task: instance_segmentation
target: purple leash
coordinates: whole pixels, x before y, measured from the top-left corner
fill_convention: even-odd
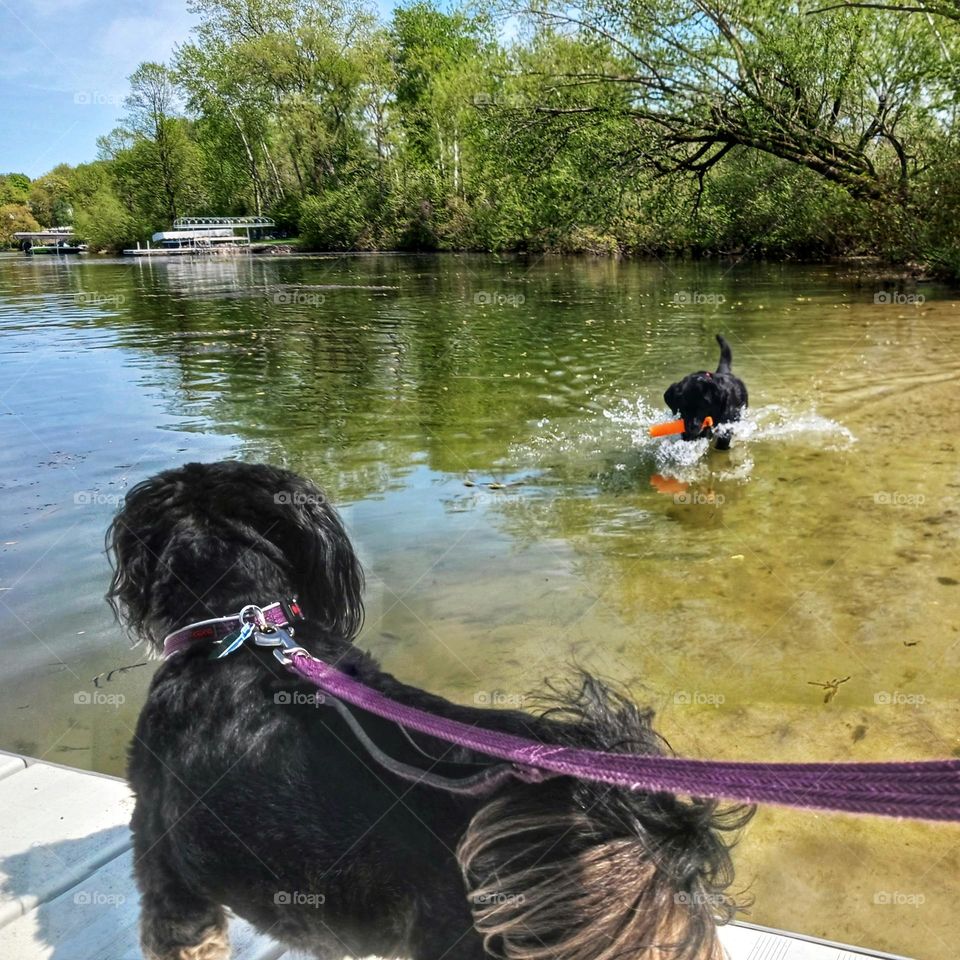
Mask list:
[[[396,702],[308,654],[301,648],[284,650],[284,661],[299,675],[329,695],[409,729],[515,764],[513,775],[528,781],[542,779],[542,771],[651,792],[665,792],[747,803],[765,803],[814,810],[872,814],[900,818],[960,822],[960,760],[848,763],[765,763],[698,760],[659,756],[643,756],[550,745],[440,717]]]

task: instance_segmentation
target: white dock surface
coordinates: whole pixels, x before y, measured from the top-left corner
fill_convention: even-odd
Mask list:
[[[0,949],[1,960],[142,960],[137,933],[138,899],[133,880],[131,842],[128,827],[133,801],[123,780],[35,761],[0,752]],[[722,940],[731,960],[904,960],[908,959],[738,923],[721,929]],[[230,928],[234,960],[292,960],[303,955],[287,952],[278,944],[258,934],[242,920],[234,919]]]

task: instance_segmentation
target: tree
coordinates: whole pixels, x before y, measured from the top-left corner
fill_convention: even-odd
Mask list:
[[[188,184],[189,144],[181,122],[175,116],[182,99],[173,72],[163,65],[149,62],[140,65],[130,78],[131,91],[125,101],[127,125],[141,145],[149,145],[139,151],[139,158],[143,164],[143,171],[152,187],[157,188],[163,199],[163,211],[170,222],[179,216]]]
[[[341,181],[356,176],[355,164],[372,162],[371,147],[362,134],[363,99],[360,93],[367,67],[360,53],[375,24],[375,16],[364,4],[299,0],[194,0],[190,7],[201,17],[194,44],[212,64],[227,50],[233,59],[233,72],[254,78],[256,102],[269,107],[271,150],[271,166],[282,152],[295,190],[303,195],[341,186]],[[206,76],[224,94],[222,71],[219,67]]]
[[[845,9],[810,18],[803,6],[785,8],[768,0],[625,0],[580,0],[573,6],[553,2],[529,12],[537,24],[596,39],[607,46],[605,65],[550,78],[545,94],[567,87],[586,89],[603,84],[622,92],[616,113],[631,120],[634,135],[614,160],[629,167],[643,166],[660,174],[704,175],[735,148],[746,147],[803,166],[861,198],[907,201],[912,182],[928,165],[920,130],[936,131],[942,112],[955,102],[957,91],[944,81],[944,42],[931,31],[896,16]],[[535,108],[555,136],[610,106],[553,104],[548,96]]]
[[[233,47],[187,44],[178,49],[175,62],[176,76],[189,95],[188,104],[195,115],[204,119],[203,134],[208,144],[207,156],[236,155],[243,164],[246,183],[239,191],[250,193],[249,204],[255,214],[260,215],[265,206],[279,201],[284,196],[284,186],[268,144],[269,132],[270,99],[264,90],[259,75],[250,71],[240,51]]]
[[[7,204],[0,205],[0,245],[9,246],[15,243],[13,233],[20,232],[38,231],[42,228],[32,215],[29,208],[24,204]]]
[[[73,211],[70,200],[69,166],[61,163],[49,173],[32,181],[29,190],[29,206],[34,217],[46,227],[69,225],[72,221]]]
[[[9,173],[0,176],[0,203],[18,204],[27,203],[31,179],[24,174],[18,173]]]
[[[464,113],[471,108],[474,91],[458,82],[465,67],[482,53],[482,24],[459,13],[448,14],[421,0],[405,8],[398,8],[394,13],[391,31],[395,46],[396,100],[408,147],[415,161],[435,167],[442,182],[449,184],[455,194],[461,190],[462,174],[460,159]]]

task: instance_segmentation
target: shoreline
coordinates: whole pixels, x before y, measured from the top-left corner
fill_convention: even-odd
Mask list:
[[[485,257],[501,259],[523,259],[527,258],[607,262],[691,264],[742,264],[811,267],[829,267],[851,271],[849,276],[837,278],[860,283],[907,284],[942,283],[954,289],[960,286],[945,274],[941,274],[929,265],[914,261],[899,263],[878,256],[863,254],[818,258],[789,257],[775,258],[723,253],[704,255],[646,252],[639,253],[623,252],[612,254],[585,251],[529,250],[490,251],[465,249],[455,250],[409,250],[397,248],[367,249],[306,249],[294,244],[276,242],[216,255],[217,259],[232,259],[247,255],[270,259],[301,258],[360,258],[380,256],[399,257]],[[70,253],[69,257],[110,259],[124,257],[124,251],[104,251]],[[0,255],[10,258],[26,256],[21,250],[0,250]],[[151,260],[163,260],[167,254],[158,253]],[[56,253],[44,253],[39,256],[57,257]],[[210,256],[191,255],[210,260]],[[183,259],[185,255],[181,253],[176,259]]]

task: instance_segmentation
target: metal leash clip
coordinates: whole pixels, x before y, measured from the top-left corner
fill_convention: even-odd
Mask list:
[[[292,662],[291,656],[296,652],[307,655],[308,651],[294,642],[292,638],[293,630],[277,626],[270,626],[268,632],[256,630],[253,634],[253,639],[256,646],[273,648],[274,657],[283,665],[288,667]]]
[[[248,640],[252,638],[256,646],[272,648],[274,656],[283,666],[291,665],[293,652],[308,655],[308,651],[294,642],[292,636],[294,631],[292,627],[283,627],[270,623],[267,619],[261,607],[252,604],[244,607],[240,612],[238,618],[241,623],[239,630],[229,635],[219,642],[210,659],[221,659],[235,652]]]
[[[262,609],[256,605],[251,604],[242,608],[238,616],[242,626],[237,632],[226,637],[220,642],[221,649],[212,655],[212,659],[221,659],[230,655],[238,649],[252,636],[259,636],[274,629],[266,619]]]

